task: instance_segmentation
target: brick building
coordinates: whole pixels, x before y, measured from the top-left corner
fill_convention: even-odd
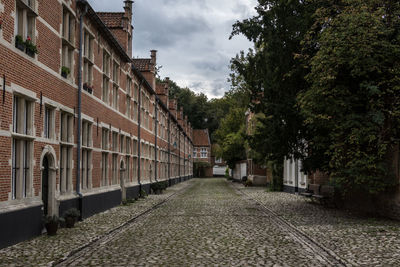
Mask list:
[[[213,175],[212,169],[212,165],[211,144],[208,129],[196,129],[194,130],[193,131],[193,158],[194,162],[199,162],[208,163],[207,166],[202,166],[203,170],[200,172],[205,172],[198,176],[212,177]]]
[[[156,181],[168,180],[170,185],[192,177],[192,161],[190,157],[193,152],[192,129],[182,111],[177,109],[176,101],[168,99],[168,84],[156,84],[155,73],[157,51],[152,51],[149,59],[132,59],[132,0],[124,1],[124,12],[110,13],[104,12],[98,13],[84,0],[0,0],[0,87],[1,91],[0,134],[0,248],[42,233],[42,215],[61,215],[72,206],[80,209],[83,219],[120,204],[122,199],[138,197],[140,190],[150,191],[150,184]]]

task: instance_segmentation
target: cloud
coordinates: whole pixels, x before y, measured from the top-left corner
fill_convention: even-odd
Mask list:
[[[257,0],[150,0],[136,0],[134,4],[133,24],[135,28],[133,39],[133,57],[149,57],[151,48],[158,50],[157,63],[163,66],[160,72],[161,77],[169,77],[183,87],[187,86],[197,93],[202,92],[210,98],[215,97],[221,97],[230,87],[227,79],[230,71],[229,67],[230,59],[242,50],[247,50],[251,45],[243,36],[236,36],[230,41],[229,37],[232,30],[232,24],[239,20],[247,18],[253,15]],[[95,10],[116,12],[123,11],[123,1],[95,0],[89,0]]]

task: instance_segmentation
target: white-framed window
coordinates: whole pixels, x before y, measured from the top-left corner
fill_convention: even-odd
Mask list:
[[[119,89],[117,85],[114,85],[113,88],[113,93],[112,100],[113,98],[112,105],[115,109],[118,109],[118,97]]]
[[[194,148],[193,153],[193,158],[197,158],[197,148]]]
[[[208,149],[206,148],[201,148],[200,155],[201,158],[207,158],[208,156]]]
[[[83,55],[84,57],[92,62],[93,62],[93,50],[94,36],[93,36],[86,30],[84,30],[84,34],[83,39],[84,37],[83,44]]]
[[[36,0],[16,0],[16,28],[17,30],[16,35],[21,36],[24,42],[29,38],[34,44],[36,37],[35,33],[36,15],[35,11],[36,5]]]
[[[122,135],[120,135],[120,153],[124,153],[124,143],[125,137]]]
[[[118,152],[118,134],[117,132],[113,132],[112,135],[112,151],[117,152]]]
[[[113,77],[113,82],[118,85],[119,85],[119,73],[120,75],[119,67],[118,63],[115,61],[113,61],[113,74],[112,79]]]
[[[107,105],[109,102],[109,78],[106,76],[104,76],[103,79],[102,95],[102,99]]]
[[[126,116],[127,116],[132,119],[133,118],[131,110],[132,109],[131,106],[131,98],[127,93],[126,100]]]
[[[216,158],[215,163],[220,164],[222,163],[222,159],[220,158]]]
[[[92,93],[92,88],[91,90],[92,85],[93,75],[93,50],[94,36],[93,36],[86,30],[84,30],[83,49],[84,62],[83,63],[83,82],[84,84],[83,89],[89,92],[90,93]]]
[[[92,141],[92,123],[86,120],[82,121],[82,148],[81,171],[82,175],[81,182],[81,188],[84,189],[90,189],[92,185],[92,148],[93,150]]]
[[[62,64],[61,74],[67,78],[73,76],[69,74],[73,71],[73,61],[75,45],[75,18],[65,5],[63,6],[62,29]]]
[[[60,117],[61,115],[60,126],[60,135],[61,133],[60,140],[60,190],[61,194],[69,193],[72,192],[72,160],[73,138],[73,115],[69,113],[62,111]]]
[[[31,192],[33,175],[32,168],[33,146],[33,108],[34,102],[21,96],[14,95],[13,100],[13,132],[19,135],[17,137],[13,135],[12,144],[12,182],[11,199],[20,199],[29,197]]]
[[[117,184],[118,180],[118,154],[115,154],[115,152],[112,156],[112,184]]]
[[[103,186],[107,186],[108,184],[108,162],[109,138],[109,130],[103,127],[102,132],[102,176],[101,185]]]
[[[50,139],[54,139],[55,135],[55,109],[52,107],[46,105],[45,107],[44,114],[44,138]]]
[[[110,66],[111,62],[110,60],[111,58],[108,52],[104,49],[103,50],[103,71],[104,75],[106,75],[109,79],[110,77]]]

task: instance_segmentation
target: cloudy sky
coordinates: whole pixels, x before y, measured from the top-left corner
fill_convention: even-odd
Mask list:
[[[135,0],[133,19],[134,32],[133,41],[133,57],[149,57],[151,49],[158,50],[157,63],[162,66],[160,74],[162,78],[169,77],[183,87],[187,86],[197,93],[203,92],[210,98],[223,96],[224,92],[229,89],[228,76],[230,59],[236,55],[240,50],[246,50],[252,45],[243,36],[237,36],[229,40],[233,22],[252,16],[257,0]],[[123,0],[88,0],[96,11],[106,11],[119,12],[123,11]]]

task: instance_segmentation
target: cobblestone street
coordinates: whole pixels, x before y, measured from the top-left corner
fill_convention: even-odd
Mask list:
[[[80,224],[74,229],[62,229],[60,234],[54,237],[43,236],[0,251],[0,261],[2,266],[44,266],[48,265],[67,266],[347,266],[400,266],[400,242],[399,238],[400,223],[394,221],[362,218],[343,212],[325,208],[312,204],[297,196],[284,193],[266,192],[266,188],[245,188],[222,179],[195,179],[170,188],[162,195],[152,196],[128,206],[121,206],[104,213],[96,215]]]

